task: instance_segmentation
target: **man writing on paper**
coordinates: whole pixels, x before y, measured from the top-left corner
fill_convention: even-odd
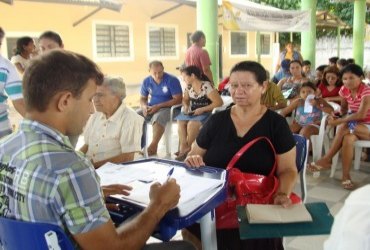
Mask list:
[[[0,145],[0,191],[0,216],[26,221],[43,222],[58,225],[64,229],[82,249],[138,249],[142,248],[159,221],[167,211],[177,205],[179,198],[179,188],[175,180],[171,179],[162,185],[158,183],[153,184],[149,194],[151,201],[147,208],[138,216],[123,226],[115,229],[104,204],[103,194],[100,188],[99,180],[90,161],[80,153],[74,150],[67,136],[80,134],[89,116],[93,111],[92,99],[96,92],[96,86],[101,84],[103,80],[103,75],[95,64],[84,56],[61,50],[55,50],[44,54],[34,60],[26,71],[23,79],[24,97],[26,105],[26,119],[21,124],[18,132],[1,140]]]

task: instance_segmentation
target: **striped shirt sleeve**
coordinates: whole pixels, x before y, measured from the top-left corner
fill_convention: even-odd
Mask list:
[[[5,83],[5,90],[7,94],[11,100],[15,100],[23,98],[22,89],[22,82],[17,72],[15,67],[11,64],[9,62],[8,67],[9,72],[7,78],[7,79]]]

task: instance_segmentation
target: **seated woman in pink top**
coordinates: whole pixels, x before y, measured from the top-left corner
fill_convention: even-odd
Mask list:
[[[353,154],[354,142],[358,140],[370,140],[370,87],[361,82],[364,77],[363,71],[361,67],[355,64],[349,64],[343,68],[341,72],[343,85],[339,92],[339,94],[342,98],[341,102],[342,114],[348,113],[347,116],[339,118],[333,116],[329,116],[328,121],[328,125],[337,126],[337,129],[335,137],[330,149],[322,158],[315,162],[312,162],[309,166],[309,171],[318,171],[328,169],[330,169],[332,159],[337,152],[341,149],[342,157],[342,186],[346,189],[353,189],[355,186],[351,179],[350,170],[353,158]]]
[[[339,95],[339,91],[341,88],[342,84],[338,68],[334,66],[330,66],[325,68],[322,81],[319,85],[317,91],[317,96],[324,98],[326,101],[330,101],[339,103],[341,102],[341,98]]]

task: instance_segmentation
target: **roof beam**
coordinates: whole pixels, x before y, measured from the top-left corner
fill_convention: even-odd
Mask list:
[[[151,15],[151,20],[152,20],[167,13],[180,7],[184,4],[180,3],[176,5],[161,12],[159,12],[159,13],[152,16]]]
[[[73,23],[73,27],[75,27],[87,19],[101,10],[102,10],[102,7],[98,7],[98,8],[89,13],[81,18],[75,22]]]

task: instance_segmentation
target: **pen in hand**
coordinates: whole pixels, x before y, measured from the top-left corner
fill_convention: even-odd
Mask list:
[[[172,175],[174,171],[174,167],[172,167],[168,173],[167,175],[166,182],[168,182]]]

